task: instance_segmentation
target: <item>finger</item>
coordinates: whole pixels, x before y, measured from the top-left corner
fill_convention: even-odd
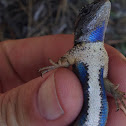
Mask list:
[[[0,114],[0,125],[6,124],[7,125],[15,125],[20,126],[18,125],[27,126],[67,126],[75,119],[79,112],[83,101],[82,92],[79,82],[77,78],[72,72],[67,70],[68,69],[60,69],[55,71],[54,71],[47,76],[43,78],[40,77],[28,82],[24,85],[22,85],[9,91],[4,94],[0,95],[0,107],[1,105]]]
[[[5,91],[18,86],[38,76],[40,76],[40,73],[38,73],[38,69],[44,66],[49,65],[48,58],[50,58],[55,61],[61,56],[68,50],[72,47],[73,40],[73,36],[71,35],[54,35],[52,36],[46,36],[37,38],[33,38],[17,40],[6,41],[0,44],[0,59],[1,63],[0,68],[0,78],[1,92],[5,92]]]
[[[109,57],[109,68],[108,66],[109,70],[108,75],[109,78],[113,83],[118,84],[120,85],[120,89],[125,92],[126,92],[126,82],[125,84],[126,80],[125,76],[126,74],[126,60],[125,56],[115,49],[113,47],[106,45],[106,49],[108,53]]]

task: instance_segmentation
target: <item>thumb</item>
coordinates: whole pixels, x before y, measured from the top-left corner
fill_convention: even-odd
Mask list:
[[[25,84],[11,90],[5,93],[0,95],[0,125],[5,126],[56,126],[66,126],[72,122],[75,119],[79,112],[81,108],[83,100],[81,87],[77,78],[72,72],[66,69],[59,69],[50,74],[48,77],[44,78],[39,77]]]

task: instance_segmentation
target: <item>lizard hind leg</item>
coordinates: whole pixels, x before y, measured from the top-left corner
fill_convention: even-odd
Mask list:
[[[111,81],[106,78],[104,80],[105,88],[107,92],[108,93],[109,93],[114,97],[116,106],[117,107],[117,111],[121,109],[124,113],[126,116],[126,103],[125,105],[124,100],[126,100],[126,97],[124,96],[125,94],[125,92],[123,92],[118,89],[119,85],[114,85]]]

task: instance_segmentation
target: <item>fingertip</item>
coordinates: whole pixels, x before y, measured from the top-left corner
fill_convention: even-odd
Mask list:
[[[126,62],[126,60],[125,56],[116,49],[113,47],[109,45],[105,44],[105,47],[107,51],[109,57],[117,56],[121,58]]]
[[[124,91],[126,90],[126,82],[125,84],[126,80],[125,76],[126,74],[126,59],[124,55],[119,52],[119,51],[112,47],[108,45],[105,45],[106,49],[108,53],[109,59],[109,65],[108,69],[109,67],[108,77],[112,82],[116,84],[120,84],[121,88],[122,86]]]

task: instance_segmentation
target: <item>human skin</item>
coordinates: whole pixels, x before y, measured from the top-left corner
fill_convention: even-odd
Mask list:
[[[25,39],[15,40],[11,40],[5,41],[0,43],[0,93],[0,126],[68,126],[76,118],[80,111],[83,103],[83,99],[81,86],[79,80],[72,71],[64,68],[60,68],[52,71],[46,74],[42,78],[38,72],[39,68],[50,65],[48,59],[50,57],[53,61],[57,61],[59,57],[63,56],[73,45],[73,35],[49,35],[51,36],[38,37]],[[109,69],[108,78],[115,84],[120,84],[119,90],[126,92],[126,58],[120,53],[115,49],[107,45],[104,45],[107,51],[109,56]],[[116,111],[115,101],[112,97],[108,97],[109,107],[109,114],[107,124],[107,126],[125,126],[126,122],[126,118],[124,114],[121,110],[117,112]]]

